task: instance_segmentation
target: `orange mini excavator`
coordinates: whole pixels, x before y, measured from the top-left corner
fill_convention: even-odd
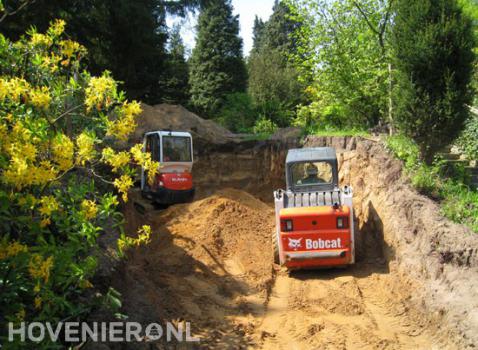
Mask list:
[[[286,177],[287,189],[274,191],[276,223],[276,231],[273,238],[275,262],[291,269],[314,268],[342,266],[355,263],[353,210],[352,203],[352,190],[349,186],[345,186],[341,189],[338,184],[338,164],[335,149],[327,147],[318,148],[289,149],[286,160]]]
[[[143,151],[150,152],[153,160],[160,162],[159,172],[152,184],[148,183],[147,178],[147,171],[143,168],[141,174],[141,191],[144,197],[150,199],[157,204],[166,205],[189,202],[193,200],[195,192],[193,185],[192,171],[193,163],[193,148],[192,137],[190,133],[186,132],[166,130],[147,132],[144,136],[143,147]]]

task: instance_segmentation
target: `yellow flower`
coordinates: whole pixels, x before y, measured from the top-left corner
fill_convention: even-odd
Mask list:
[[[3,260],[7,258],[14,257],[21,253],[26,252],[28,252],[28,247],[16,241],[14,241],[7,244],[4,244],[0,245],[0,260]]]
[[[160,163],[151,159],[151,154],[147,152],[143,152],[141,144],[137,144],[130,149],[130,153],[132,154],[133,158],[137,164],[145,169],[148,173],[148,182],[153,184],[156,175],[159,171]]]
[[[135,238],[124,236],[118,239],[118,248],[120,252],[124,252],[125,248],[135,246],[139,246],[143,244],[147,244],[150,243],[151,229],[152,228],[148,225],[144,225],[138,230],[138,234],[137,238]]]
[[[78,148],[77,155],[77,161],[76,159],[77,164],[84,165],[88,161],[94,158],[96,152],[94,148],[95,140],[93,137],[84,132],[77,137],[76,143]]]
[[[53,23],[50,23],[50,26],[48,30],[48,34],[55,36],[57,36],[57,37],[63,34],[65,27],[66,23],[64,20],[60,19],[56,19]]]
[[[43,279],[46,284],[49,279],[50,273],[53,266],[53,257],[51,256],[44,260],[42,256],[38,254],[34,254],[31,259],[29,263],[29,272],[32,277],[38,279]]]
[[[28,251],[28,247],[16,241],[15,241],[8,246],[7,247],[7,256],[11,257],[14,256],[15,256],[22,252],[26,252]]]
[[[40,214],[44,216],[51,216],[52,211],[57,211],[59,208],[58,202],[56,200],[53,196],[45,196],[41,197],[40,202],[41,205],[39,209]]]
[[[61,50],[62,54],[68,58],[70,58],[76,53],[80,51],[84,51],[86,49],[77,42],[70,40],[62,40],[60,43]]]
[[[125,103],[124,101],[122,108],[121,113],[126,116],[135,116],[139,115],[142,111],[140,104],[136,101],[133,101],[129,103],[126,101]]]
[[[144,244],[146,244],[150,242],[151,228],[149,225],[143,225],[138,232],[137,245]]]
[[[48,109],[48,108],[50,104],[51,98],[48,87],[42,87],[36,89],[30,90],[30,100],[33,105],[38,108],[44,109]]]
[[[32,173],[33,183],[34,184],[38,185],[45,184],[54,180],[58,175],[58,170],[53,167],[50,161],[41,161],[39,166],[35,167],[32,169]]]
[[[9,90],[9,86],[8,82],[4,79],[0,79],[0,101],[2,101],[8,96]]]
[[[113,172],[117,172],[123,167],[127,165],[130,161],[130,157],[128,153],[123,151],[121,152],[115,153],[114,150],[109,147],[106,148],[102,150],[102,159],[104,162],[112,167]]]
[[[30,43],[34,46],[39,46],[43,45],[49,47],[52,45],[52,39],[48,36],[44,34],[37,33],[33,33],[31,36]]]
[[[36,309],[41,309],[42,303],[42,298],[40,296],[36,296],[34,300],[34,305]]]
[[[30,86],[28,82],[24,79],[15,77],[15,78],[10,79],[7,84],[8,86],[8,95],[12,101],[19,102],[20,102],[20,97],[22,97],[26,99],[28,96],[28,91],[30,90]]]
[[[134,131],[137,125],[136,122],[136,117],[140,114],[142,110],[140,104],[136,101],[129,102],[125,101],[122,106],[118,109],[116,111],[118,118],[115,120],[108,122],[107,127],[107,135],[116,137],[121,140],[127,140],[128,136]]]
[[[59,134],[56,138],[53,139],[52,144],[52,155],[53,160],[58,166],[59,170],[64,171],[69,169],[73,166],[74,146],[73,142],[71,141],[69,137],[63,134]]]
[[[62,57],[53,53],[52,52],[50,56],[43,56],[42,59],[41,67],[45,69],[48,69],[51,73],[55,73],[58,69],[58,65],[62,59]]]
[[[16,315],[17,320],[22,321],[26,318],[25,317],[26,313],[24,308],[23,307],[16,313],[15,317]]]
[[[4,182],[15,185],[19,189],[23,187],[27,183],[28,183],[27,179],[30,175],[27,162],[26,160],[15,155],[10,161],[10,163],[4,171],[3,176]]]
[[[123,116],[123,118],[112,121],[108,121],[107,126],[107,136],[113,136],[123,141],[127,140],[128,136],[133,132],[137,125],[133,116]]]
[[[81,204],[81,208],[83,213],[87,219],[91,219],[96,217],[97,213],[97,207],[95,202],[91,200],[86,200],[85,198]]]
[[[133,181],[131,177],[127,175],[123,175],[119,178],[114,179],[114,185],[122,195],[122,197],[123,201],[127,202],[128,198],[128,191],[133,185]]]
[[[40,223],[40,227],[44,228],[45,227],[51,224],[51,219],[49,217],[45,217],[41,219]]]
[[[113,98],[116,94],[117,83],[109,75],[109,73],[105,73],[100,77],[92,77],[89,82],[87,87],[85,90],[86,97],[85,102],[88,111],[90,111],[95,107],[98,111],[104,107],[109,107],[113,102]]]

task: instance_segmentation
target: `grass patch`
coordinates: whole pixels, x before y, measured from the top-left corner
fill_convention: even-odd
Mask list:
[[[244,137],[243,140],[246,141],[264,141],[269,139],[272,135],[271,133],[257,133],[255,134],[250,134]]]
[[[473,231],[478,233],[478,191],[469,186],[469,178],[463,166],[455,165],[451,165],[439,158],[436,158],[432,166],[427,165],[420,160],[418,146],[410,139],[404,136],[393,136],[386,138],[386,144],[388,149],[398,158],[404,161],[406,174],[409,176],[414,187],[421,193],[439,201],[441,205],[441,210],[444,216],[457,223],[464,224],[471,228]]]
[[[349,128],[340,129],[331,127],[320,127],[316,126],[314,127],[306,128],[305,134],[309,135],[320,136],[334,136],[338,137],[349,136],[368,137],[371,136],[369,132],[363,129]]]

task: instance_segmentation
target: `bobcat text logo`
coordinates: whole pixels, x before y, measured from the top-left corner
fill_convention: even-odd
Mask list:
[[[288,238],[289,242],[288,243],[289,248],[293,249],[297,249],[301,247],[301,242],[303,238],[295,239]]]
[[[319,238],[319,239],[315,240],[311,239],[306,239],[305,243],[306,245],[306,249],[329,249],[340,248],[342,247],[342,243],[340,238],[338,238],[334,240],[323,240]]]
[[[172,178],[171,181],[174,182],[185,182],[189,180],[186,178]]]

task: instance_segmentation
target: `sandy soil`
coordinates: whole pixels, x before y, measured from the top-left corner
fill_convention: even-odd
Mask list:
[[[272,264],[270,234],[274,227],[272,208],[247,193],[227,188],[207,198],[189,204],[174,206],[164,211],[150,211],[142,218],[133,207],[138,198],[133,197],[126,211],[129,229],[134,231],[135,226],[146,223],[153,225],[154,237],[149,245],[131,251],[121,271],[121,283],[115,286],[123,295],[125,312],[132,320],[146,323],[161,320],[190,321],[194,334],[202,340],[192,348],[230,349],[412,349],[453,348],[438,336],[438,328],[407,308],[413,286],[393,272],[393,264],[389,264],[377,253],[351,268],[334,270],[287,272]],[[369,249],[380,251],[380,242],[368,242]]]
[[[274,350],[281,349],[431,349],[436,343],[431,332],[416,319],[412,319],[403,303],[408,295],[390,295],[389,288],[390,276],[385,266],[369,265],[361,264],[343,271],[296,272],[292,274],[282,273],[278,275],[262,322],[257,331],[260,335],[257,348]]]

